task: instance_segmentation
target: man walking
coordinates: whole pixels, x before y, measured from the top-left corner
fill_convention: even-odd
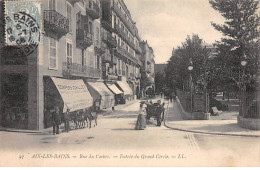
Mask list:
[[[64,113],[64,122],[65,132],[67,132],[68,133],[70,128],[69,125],[70,118],[69,115],[70,109],[66,109],[68,110]]]
[[[56,107],[54,112],[52,112],[52,116],[53,130],[53,135],[54,135],[56,134],[54,133],[59,134],[59,126],[61,123],[61,117],[59,107]]]

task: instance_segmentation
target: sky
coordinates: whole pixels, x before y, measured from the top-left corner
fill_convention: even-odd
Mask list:
[[[155,60],[156,64],[162,63],[166,63],[170,58],[172,53],[172,49],[177,47],[181,45],[181,43],[185,41],[187,35],[197,34],[207,43],[213,43],[217,40],[221,40],[222,34],[214,29],[211,24],[212,21],[216,23],[221,24],[224,22],[224,18],[216,11],[212,8],[207,0],[124,0],[131,14],[132,18],[136,23],[140,36],[142,40],[147,40],[148,44],[153,48],[155,56]]]

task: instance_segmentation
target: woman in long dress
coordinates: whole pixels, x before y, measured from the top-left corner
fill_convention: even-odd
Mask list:
[[[144,109],[143,107],[144,103],[140,103],[139,114],[137,118],[137,120],[135,128],[137,130],[144,130],[146,127],[146,121]]]

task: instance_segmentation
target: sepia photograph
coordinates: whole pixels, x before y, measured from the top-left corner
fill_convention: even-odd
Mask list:
[[[0,161],[0,167],[260,167],[260,70],[259,66],[260,52],[260,0],[255,0],[0,0]]]

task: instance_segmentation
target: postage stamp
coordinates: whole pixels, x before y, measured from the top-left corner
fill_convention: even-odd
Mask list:
[[[40,41],[41,31],[41,1],[5,1],[5,41],[6,45],[15,45],[22,46],[24,45],[28,47],[24,48],[25,52],[26,53],[30,53],[33,49],[37,48],[38,45]]]

